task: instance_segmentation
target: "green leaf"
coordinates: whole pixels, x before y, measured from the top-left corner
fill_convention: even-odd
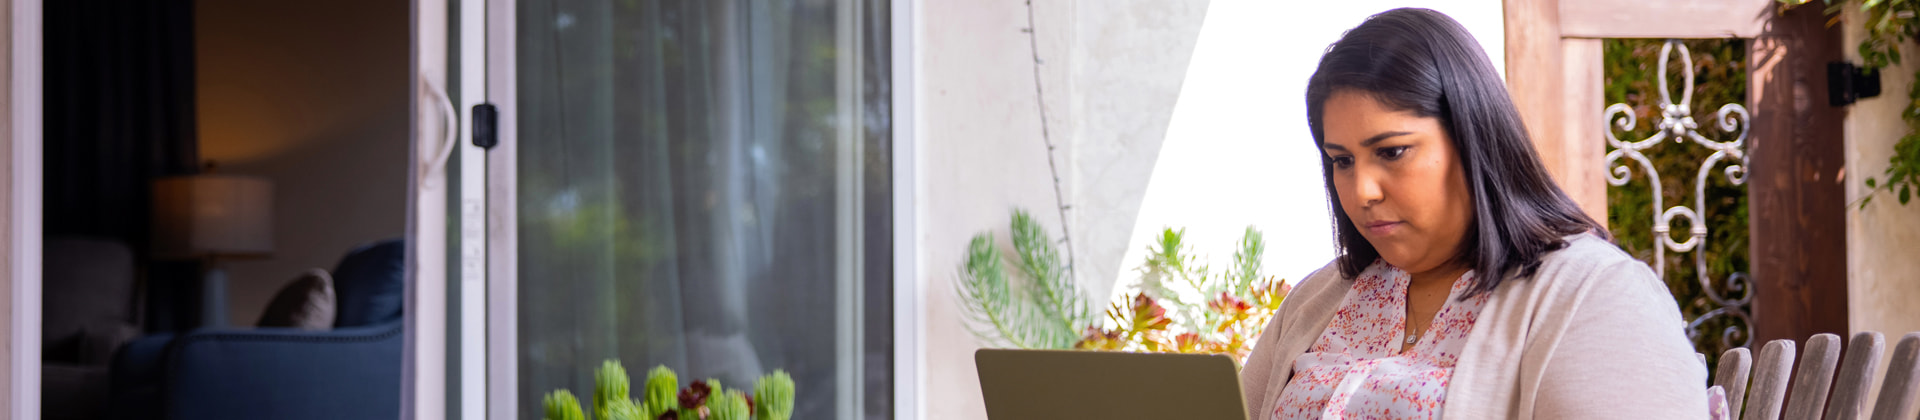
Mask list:
[[[1908,204],[1910,196],[1910,191],[1908,185],[1903,185],[1899,192],[1899,200],[1902,205]]]
[[[1865,183],[1867,187],[1872,188],[1876,188],[1876,179],[1872,177],[1868,177]]]

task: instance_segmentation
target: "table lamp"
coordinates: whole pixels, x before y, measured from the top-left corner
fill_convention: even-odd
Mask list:
[[[195,259],[203,261],[201,318],[203,327],[224,327],[227,323],[226,274],[220,264],[225,260],[266,258],[272,251],[272,187],[269,181],[258,177],[204,174],[161,178],[154,182],[154,218],[153,253],[159,259]]]

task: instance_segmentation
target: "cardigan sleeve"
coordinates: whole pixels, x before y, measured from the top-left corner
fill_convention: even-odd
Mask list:
[[[1667,287],[1642,262],[1632,260],[1616,262],[1598,271],[1576,290],[1561,318],[1538,325],[1559,334],[1538,334],[1528,346],[1525,370],[1537,370],[1538,388],[1532,395],[1532,419],[1704,419],[1707,415],[1705,366],[1698,361],[1683,328],[1685,324]]]
[[[1248,418],[1255,419],[1254,413],[1261,409],[1265,401],[1260,400],[1266,395],[1266,388],[1274,373],[1275,360],[1279,358],[1271,343],[1278,341],[1281,322],[1285,318],[1284,309],[1277,312],[1268,323],[1261,335],[1258,344],[1241,369],[1241,387],[1243,394],[1243,402],[1249,411]]]

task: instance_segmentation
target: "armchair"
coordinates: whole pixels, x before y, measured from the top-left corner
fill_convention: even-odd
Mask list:
[[[247,330],[202,329],[181,335],[155,335],[132,342],[116,355],[113,366],[115,418],[134,418],[217,419],[265,418],[286,419],[397,418],[400,413],[401,369],[403,338],[404,242],[393,239],[361,247],[345,256],[333,272],[339,311],[333,331],[306,331],[288,328],[266,328]]]

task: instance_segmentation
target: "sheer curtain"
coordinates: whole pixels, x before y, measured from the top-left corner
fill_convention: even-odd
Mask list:
[[[593,368],[603,359],[618,358],[636,378],[656,364],[674,368],[684,381],[715,377],[731,388],[749,389],[757,377],[778,368],[792,373],[800,389],[795,418],[845,418],[887,411],[887,392],[871,392],[872,383],[886,384],[890,349],[887,302],[859,296],[891,290],[866,286],[889,283],[886,198],[885,162],[885,105],[862,93],[886,89],[884,78],[859,64],[886,57],[859,53],[875,46],[862,16],[885,12],[853,1],[598,1],[540,0],[518,5],[519,187],[520,404],[522,417],[538,417],[541,395],[559,387],[590,395]]]

